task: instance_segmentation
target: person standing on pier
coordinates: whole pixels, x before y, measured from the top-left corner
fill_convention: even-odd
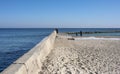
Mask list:
[[[58,33],[58,29],[56,27],[55,29],[56,33]]]

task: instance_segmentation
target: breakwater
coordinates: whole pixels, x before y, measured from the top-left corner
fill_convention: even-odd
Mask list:
[[[111,31],[100,31],[88,32],[81,32],[84,34],[89,34],[102,33],[120,33],[120,30],[113,30]],[[80,32],[65,32],[68,34],[80,34]]]
[[[53,48],[54,46],[54,42],[56,35],[56,31],[55,31],[50,34],[52,35],[49,35],[49,36],[45,38],[33,48],[28,52],[21,57],[10,65],[9,67],[4,70],[1,74],[39,74],[39,73],[41,69],[42,62],[44,61],[46,57],[50,52]]]

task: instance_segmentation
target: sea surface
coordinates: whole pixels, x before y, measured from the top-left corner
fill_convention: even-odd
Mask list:
[[[19,58],[21,56],[27,52],[43,39],[45,37],[49,35],[54,29],[52,28],[0,28],[0,72],[4,70],[6,68],[13,62]],[[58,30],[61,32],[80,32],[78,31],[88,32],[101,31],[120,30],[120,28],[59,28]],[[85,34],[82,36],[118,36],[119,38],[120,34],[120,33],[101,33],[99,34]]]

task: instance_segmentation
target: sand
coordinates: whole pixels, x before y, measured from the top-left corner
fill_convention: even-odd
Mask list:
[[[42,71],[41,70],[40,74],[120,74],[120,40],[108,39],[105,40],[101,39],[87,39],[67,40],[67,38],[62,37],[62,38],[57,37],[55,41],[55,45],[53,50],[51,52],[46,58],[47,59],[43,62]]]

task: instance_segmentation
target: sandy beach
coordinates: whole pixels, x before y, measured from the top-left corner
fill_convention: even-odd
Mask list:
[[[62,37],[57,37],[55,41],[54,49],[51,52],[46,58],[47,59],[43,62],[42,71],[41,70],[40,74],[120,74],[120,40],[109,39],[81,39],[69,40],[66,38]]]

